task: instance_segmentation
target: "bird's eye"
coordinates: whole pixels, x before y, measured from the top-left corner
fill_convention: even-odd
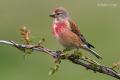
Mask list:
[[[57,13],[57,15],[63,14],[61,13]]]

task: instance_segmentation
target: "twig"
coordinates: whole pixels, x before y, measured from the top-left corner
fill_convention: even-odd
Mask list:
[[[6,44],[14,47],[22,51],[25,51],[25,49],[30,49],[34,51],[37,51],[46,53],[51,56],[55,59],[62,59],[62,60],[66,59],[72,62],[72,63],[80,65],[86,68],[87,69],[89,69],[95,72],[97,72],[101,73],[106,74],[115,78],[120,79],[120,74],[116,71],[109,67],[102,65],[94,63],[92,63],[87,60],[83,57],[79,57],[78,55],[72,54],[68,54],[66,58],[65,54],[64,56],[62,51],[52,50],[42,46],[31,45],[27,44],[29,45],[19,44],[18,44],[12,41],[0,40],[0,43]]]

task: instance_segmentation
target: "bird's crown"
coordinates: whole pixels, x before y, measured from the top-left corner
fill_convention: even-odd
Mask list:
[[[67,12],[67,10],[66,9],[62,7],[59,7],[53,10],[55,11],[52,11],[56,13],[63,12]]]

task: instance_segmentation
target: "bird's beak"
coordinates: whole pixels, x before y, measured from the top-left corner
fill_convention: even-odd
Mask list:
[[[50,14],[49,16],[53,18],[55,18],[55,14]]]

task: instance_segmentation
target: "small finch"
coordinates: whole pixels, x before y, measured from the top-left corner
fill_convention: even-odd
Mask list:
[[[70,16],[66,9],[62,8],[64,7],[58,7],[60,8],[56,8],[51,15],[48,15],[53,18],[53,27],[52,25],[53,34],[55,37],[60,43],[61,44],[66,48],[70,48],[83,49],[91,53],[97,57],[98,58],[102,58],[93,50],[91,49],[95,47],[94,46],[87,42],[85,38],[82,33],[81,33],[79,28],[78,27],[75,22],[73,22],[70,18]]]

